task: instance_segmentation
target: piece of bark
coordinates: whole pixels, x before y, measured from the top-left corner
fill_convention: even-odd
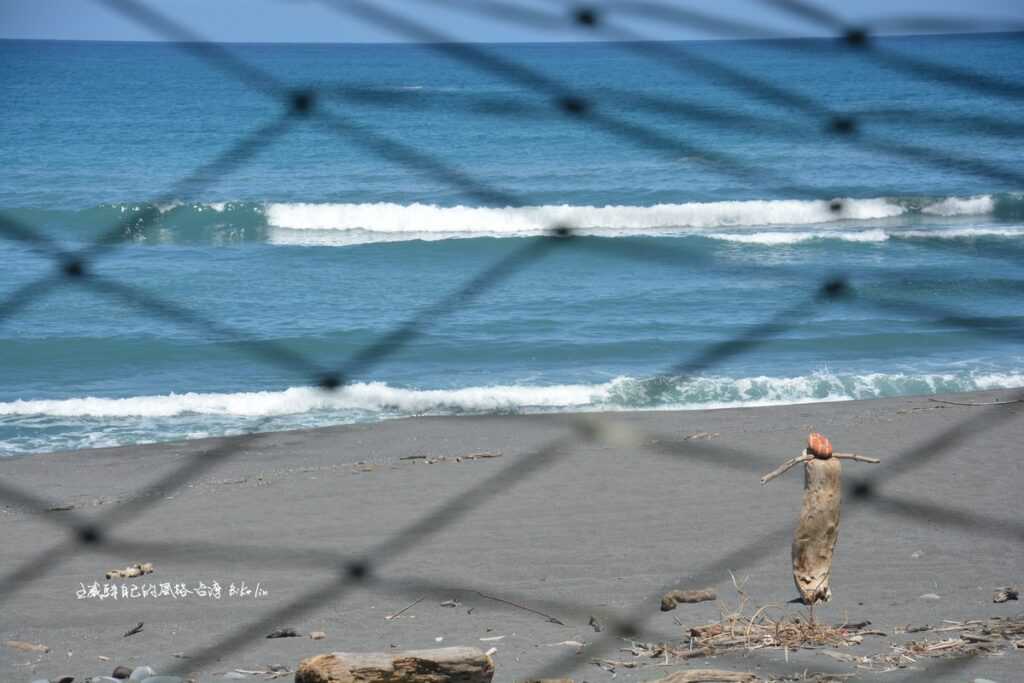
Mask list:
[[[655,683],[755,683],[761,680],[757,675],[745,672],[735,672],[717,669],[694,669],[685,671],[675,672]]]
[[[685,591],[674,590],[667,593],[662,597],[661,604],[661,611],[669,611],[675,609],[678,604],[685,603],[696,603],[708,601],[713,601],[717,599],[717,593],[713,588],[707,588],[709,589]]]
[[[494,664],[492,659],[478,648],[466,647],[445,648],[386,653],[351,653],[337,652],[315,656],[301,661],[295,675],[295,683],[490,683],[494,673]]]
[[[841,464],[838,458],[817,456],[804,463],[805,478],[803,503],[799,523],[792,545],[791,552],[794,582],[805,604],[811,605],[831,600],[831,592],[829,584],[833,554],[838,535],[841,497]]]
[[[5,642],[5,646],[23,652],[32,652],[47,653],[51,650],[48,646],[41,644],[37,644],[24,641],[9,640]]]

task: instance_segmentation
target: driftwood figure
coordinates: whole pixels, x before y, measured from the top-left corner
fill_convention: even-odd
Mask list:
[[[830,601],[831,591],[829,584],[833,554],[838,535],[841,497],[841,459],[878,463],[878,459],[855,454],[834,453],[829,439],[818,433],[811,433],[808,438],[808,446],[804,451],[761,479],[762,485],[800,463],[804,463],[804,496],[800,519],[792,545],[792,561],[794,581],[804,603],[808,605]]]

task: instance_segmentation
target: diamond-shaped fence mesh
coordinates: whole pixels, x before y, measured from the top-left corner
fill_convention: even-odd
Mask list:
[[[370,585],[402,595],[446,597],[459,590],[528,608],[540,616],[583,621],[600,612],[607,627],[580,650],[550,660],[527,679],[559,677],[608,652],[627,638],[642,640],[666,585],[632,610],[620,613],[568,600],[539,600],[496,585],[452,583],[443,576],[385,577],[382,568],[435,534],[450,529],[499,494],[516,495],[516,486],[543,469],[553,467],[578,444],[623,444],[679,464],[694,463],[753,474],[763,471],[765,459],[754,452],[671,435],[643,433],[607,414],[563,420],[558,437],[519,457],[359,554],[272,545],[141,542],[118,536],[119,524],[154,512],[165,498],[264,439],[268,419],[253,423],[249,434],[188,455],[177,468],[101,515],[47,514],[54,502],[7,479],[0,480],[0,500],[39,516],[65,533],[62,541],[0,575],[0,606],[68,558],[80,553],[133,552],[157,559],[187,552],[194,558],[232,557],[263,564],[332,571],[334,578],[258,618],[220,636],[181,662],[173,673],[202,670],[291,619],[339,602],[351,591]],[[838,218],[848,210],[844,202],[720,151],[621,116],[597,95],[477,46],[456,41],[423,19],[434,5],[531,27],[575,26],[582,32],[619,43],[622,49],[800,113],[804,118],[767,120],[741,112],[726,117],[685,96],[656,98],[638,93],[630,95],[635,106],[687,120],[714,120],[719,126],[796,139],[817,136],[899,159],[1024,187],[1024,174],[1018,169],[882,136],[870,131],[871,113],[853,114],[834,109],[825,98],[810,97],[716,61],[682,43],[650,41],[618,18],[636,18],[727,37],[784,38],[755,24],[670,4],[629,1],[607,7],[555,4],[542,8],[497,0],[416,0],[402,13],[362,0],[321,0],[325,7],[429,47],[444,57],[534,91],[546,104],[524,107],[496,96],[470,104],[503,116],[558,116],[569,126],[589,127],[654,154],[683,156],[742,183],[787,189],[791,196],[825,200]],[[103,257],[118,248],[129,225],[147,225],[158,219],[158,210],[150,207],[111,227],[92,245],[73,252],[30,225],[0,216],[0,233],[53,259],[52,273],[7,292],[0,304],[0,324],[63,288],[80,287],[127,307],[229,340],[239,352],[298,373],[326,394],[343,389],[350,379],[383,363],[423,333],[546,256],[559,250],[590,249],[612,257],[694,270],[708,267],[710,257],[683,249],[652,248],[644,239],[579,240],[572,220],[551,217],[546,235],[512,251],[333,368],[280,344],[257,339],[147,288],[145,281],[122,282],[103,274]],[[325,104],[380,99],[380,92],[287,83],[163,15],[157,7],[130,0],[100,1],[268,98],[269,122],[253,126],[225,151],[155,198],[154,204],[191,193],[238,169],[297,125],[314,125],[380,157],[442,182],[488,205],[529,205],[525,198],[377,130],[356,124]],[[997,535],[1009,544],[1024,543],[1024,524],[931,501],[887,495],[883,479],[922,468],[965,443],[984,449],[986,432],[1016,417],[1022,393],[987,407],[887,460],[882,469],[847,480],[843,492],[852,517],[944,525]],[[937,319],[980,335],[1020,341],[1020,330],[995,328],[970,313],[859,292],[856,272],[827,277],[798,304],[774,311],[733,339],[693,350],[663,371],[666,376],[691,377],[753,350],[793,326],[807,311],[839,301]],[[873,39],[873,30],[896,27],[912,31],[965,27],[964,19],[905,17],[871,26],[850,26],[826,8],[803,2],[767,0],[763,3],[823,27],[861,58],[957,88],[1011,100],[1024,99],[1024,83],[894,53]],[[696,586],[716,582],[729,571],[739,573],[788,541],[793,530],[788,525],[689,570],[688,582]],[[919,109],[904,114],[908,125],[953,126],[1010,139],[1024,131],[1019,122],[986,115],[952,120]],[[955,680],[970,656],[934,660],[909,680]],[[814,57],[815,44],[781,40],[776,47]],[[845,670],[832,663],[817,669],[839,675]],[[980,31],[990,26],[980,20],[965,26]],[[402,107],[400,93],[383,102]]]

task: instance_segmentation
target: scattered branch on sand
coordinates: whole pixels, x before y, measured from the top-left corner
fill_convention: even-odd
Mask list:
[[[294,672],[282,665],[268,665],[265,669],[259,670],[233,669],[234,672],[245,675],[264,676],[263,680],[273,680],[293,674]]]
[[[133,578],[151,573],[155,570],[152,563],[138,563],[129,566],[124,569],[116,569],[105,572],[106,581],[115,578]]]
[[[144,622],[140,622],[131,629],[123,634],[123,637],[129,637],[143,631]]]
[[[712,588],[686,591],[674,590],[667,593],[661,598],[661,611],[669,611],[675,609],[678,604],[689,603],[696,603],[708,601],[713,601],[717,599],[717,592]]]
[[[983,406],[1004,405],[1024,402],[1024,399],[1016,399],[1000,401],[982,402],[963,402],[940,399],[932,398],[928,400],[937,403],[962,406],[971,406],[976,407]]]
[[[525,611],[532,613],[545,618],[548,622],[563,626],[566,626],[562,621],[552,616],[531,608],[499,597],[493,596],[477,591],[477,594],[484,598],[503,603],[519,609]]]
[[[6,647],[23,652],[30,652],[47,653],[51,650],[48,646],[41,644],[37,644],[24,641],[9,640],[4,643]]]
[[[411,603],[397,612],[394,613],[385,617],[385,620],[391,620],[396,618],[405,612],[421,602],[426,598],[426,596],[422,596]]]
[[[399,459],[407,461],[420,462],[424,464],[434,464],[446,462],[451,462],[460,463],[464,461],[470,461],[502,457],[502,453],[480,452],[457,456],[446,456],[448,455],[435,456],[417,455],[400,457]]]

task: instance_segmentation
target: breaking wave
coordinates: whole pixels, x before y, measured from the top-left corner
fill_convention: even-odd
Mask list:
[[[741,378],[713,376],[690,379],[667,377],[644,378],[620,377],[601,384],[506,385],[443,389],[401,388],[378,382],[354,384],[329,394],[312,387],[294,387],[283,390],[228,393],[189,393],[113,398],[88,397],[58,400],[19,400],[0,403],[0,424],[16,424],[26,427],[19,435],[0,442],[0,454],[70,450],[233,435],[253,430],[268,431],[309,428],[411,416],[647,410],[684,410],[777,405],[1024,387],[1024,373],[972,372],[921,374],[904,373],[838,374],[823,370],[805,376],[785,377],[758,376]]]
[[[916,217],[916,221],[952,220],[956,217],[986,216],[996,220],[1024,219],[1024,196],[1013,194],[962,197],[913,197],[842,199],[840,211],[834,211],[831,202],[822,200],[758,200],[661,204],[649,206],[619,205],[555,205],[508,207],[443,206],[426,203],[263,203],[241,202],[134,204],[105,205],[77,211],[14,209],[2,211],[22,223],[87,235],[119,230],[125,239],[147,242],[195,242],[215,244],[252,241],[283,245],[345,246],[368,243],[484,237],[525,237],[542,235],[554,224],[571,224],[580,234],[605,237],[648,235],[704,238],[762,245],[792,244],[827,239],[855,242],[879,242],[902,236],[885,221],[899,217]],[[916,237],[1016,236],[1017,232],[979,227],[975,233],[928,230],[929,235],[901,235]],[[750,233],[750,228],[774,228]]]
[[[786,404],[813,401],[849,400],[913,394],[946,393],[1024,386],[1024,374],[963,372],[940,374],[871,373],[846,375],[820,371],[805,376],[787,377],[760,376],[740,378],[714,376],[685,379],[672,377],[638,378],[622,377],[600,384],[526,385],[503,385],[445,389],[419,389],[395,387],[382,382],[356,383],[330,393],[311,387],[292,387],[285,390],[230,393],[189,393],[117,398],[88,397],[58,400],[22,400],[0,403],[0,416],[44,415],[58,417],[170,417],[192,415],[212,415],[258,417],[347,410],[404,415],[510,412],[552,409],[578,409],[621,410],[656,408],[676,409]]]

